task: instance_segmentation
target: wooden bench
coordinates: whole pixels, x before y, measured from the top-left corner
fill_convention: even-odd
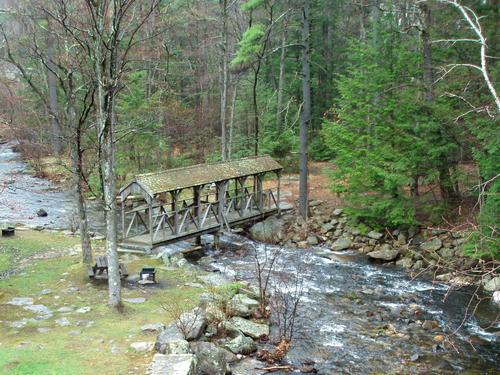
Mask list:
[[[96,279],[108,279],[108,261],[106,256],[96,256],[96,263],[93,267],[89,266],[87,269],[87,273],[89,278]],[[119,262],[119,268],[120,278],[124,278],[128,276],[128,271],[125,265]]]

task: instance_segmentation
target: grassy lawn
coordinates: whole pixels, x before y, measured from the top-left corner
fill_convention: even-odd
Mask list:
[[[186,309],[195,304],[202,289],[183,286],[196,276],[184,269],[174,269],[158,268],[158,277],[161,287],[140,288],[132,284],[124,283],[123,298],[145,297],[146,303],[125,303],[124,313],[114,312],[107,307],[107,282],[89,282],[78,253],[70,255],[62,250],[76,246],[78,239],[48,232],[21,231],[13,239],[0,239],[0,256],[2,267],[11,267],[12,258],[21,259],[34,254],[52,253],[51,258],[35,257],[15,275],[0,281],[0,374],[9,374],[131,374],[144,373],[152,354],[136,353],[129,348],[131,343],[141,341],[155,341],[155,334],[141,333],[140,327],[145,324],[158,322],[169,323],[173,318],[166,313],[162,307],[176,301],[185,305]],[[19,306],[6,304],[13,297],[31,297],[34,305],[44,305],[52,311],[53,315],[43,320],[33,319],[38,315]],[[130,274],[138,273],[139,269],[146,265],[161,267],[161,261],[147,257],[125,256],[121,260],[127,263]],[[12,323],[24,321],[22,328],[13,328]],[[72,312],[57,312],[61,307],[72,308]],[[75,312],[82,307],[91,307],[89,312]],[[60,324],[62,319],[70,325]],[[61,252],[62,256],[57,256],[57,251]]]

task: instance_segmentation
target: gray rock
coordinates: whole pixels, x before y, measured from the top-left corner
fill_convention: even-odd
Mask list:
[[[349,249],[352,245],[352,241],[349,239],[345,237],[340,237],[342,238],[338,238],[332,245],[332,250],[337,251]]]
[[[319,241],[317,236],[313,234],[312,234],[307,237],[307,242],[309,246],[314,246],[319,244]]]
[[[229,331],[237,334],[240,332],[247,336],[257,339],[263,336],[269,335],[269,326],[266,324],[256,323],[249,320],[238,317],[232,317],[229,321],[225,322],[225,328]]]
[[[196,363],[197,365],[196,357],[192,354],[172,354],[166,355],[158,353],[154,355],[152,363],[150,364],[148,374],[151,375],[195,375],[196,371]]]
[[[48,213],[42,208],[40,209],[36,212],[36,213],[38,217],[47,217],[48,215]]]
[[[455,250],[451,248],[442,248],[439,252],[440,256],[444,259],[447,260],[452,259],[455,255]]]
[[[424,251],[429,252],[433,252],[438,250],[441,249],[442,245],[442,243],[441,239],[437,238],[433,238],[432,240],[424,242],[421,245],[420,243],[420,248]]]
[[[381,239],[383,237],[383,233],[382,233],[375,231],[370,231],[367,235],[369,238],[377,240]]]
[[[166,327],[157,337],[155,344],[155,349],[163,354],[187,354],[191,353],[191,350],[189,344],[185,339],[175,324],[173,323]]]
[[[160,332],[164,330],[166,328],[164,324],[162,323],[153,323],[144,325],[141,327],[141,331],[145,333],[151,332],[155,333],[156,332]]]
[[[247,355],[252,353],[256,351],[257,347],[253,339],[249,337],[242,335],[238,335],[237,337],[225,343],[223,346],[235,354],[240,354]]]
[[[492,295],[492,302],[497,303],[495,304],[500,304],[500,291],[495,291]]]
[[[327,233],[333,231],[335,229],[335,225],[330,222],[331,223],[327,223],[323,225],[322,224],[321,230],[323,233]]]
[[[391,248],[389,244],[383,244],[380,249],[375,251],[370,252],[367,254],[370,258],[379,260],[390,261],[394,260],[399,254],[399,250]]]
[[[16,297],[7,302],[7,304],[19,306],[33,305],[33,298],[23,297]]]
[[[216,287],[231,283],[231,280],[230,280],[219,273],[210,273],[212,274],[196,276],[201,281],[205,283]]]
[[[87,313],[91,311],[91,308],[87,306],[83,307],[82,307],[76,310],[77,313],[81,313],[82,314]]]
[[[70,326],[71,324],[69,320],[65,318],[61,318],[63,319],[59,319],[55,321],[57,325],[62,327],[66,326]]]
[[[47,295],[52,293],[52,290],[50,289],[45,289],[43,290],[39,292],[38,291],[38,295]]]
[[[130,343],[130,348],[137,352],[148,352],[153,350],[155,343],[153,342],[135,342],[131,344]]]
[[[191,311],[181,315],[178,321],[178,327],[182,327],[181,330],[184,330],[185,339],[189,341],[194,340],[200,337],[207,325],[207,319],[203,311],[199,308],[196,308]]]
[[[23,307],[23,309],[34,313],[36,314],[47,315],[52,315],[52,311],[47,307],[45,305],[39,304],[37,305],[27,305]]]
[[[147,300],[143,297],[139,297],[137,298],[123,298],[123,301],[130,303],[136,304],[141,303],[143,303]]]
[[[335,209],[332,213],[333,216],[340,216],[343,212],[343,210],[339,208]]]
[[[272,243],[277,243],[284,238],[283,231],[284,224],[282,220],[275,217],[276,216],[272,216],[267,219],[261,222],[254,224],[250,229],[250,234],[253,239],[258,241]]]
[[[39,327],[38,329],[37,327],[37,332],[40,333],[46,333],[50,332],[50,328],[46,327]]]
[[[257,369],[264,367],[263,363],[253,358],[246,358],[231,366],[231,375],[261,375],[267,372]]]
[[[484,289],[487,291],[493,292],[498,291],[500,290],[500,276],[496,276],[484,284]]]
[[[236,294],[232,299],[230,305],[232,314],[238,316],[244,317],[248,317],[252,315],[257,309],[259,305],[258,301],[247,296],[243,294]]]
[[[407,269],[411,268],[413,265],[413,260],[410,258],[403,258],[397,261],[396,260],[396,265],[404,268]]]
[[[413,264],[412,269],[415,270],[421,270],[424,266],[423,260],[418,260]]]
[[[212,343],[199,341],[201,342],[194,342],[190,344],[191,348],[197,359],[197,373],[205,375],[225,375],[228,371],[228,362],[236,356],[224,349],[219,347]]]
[[[68,306],[64,306],[56,310],[60,313],[68,313],[73,312],[73,308]]]

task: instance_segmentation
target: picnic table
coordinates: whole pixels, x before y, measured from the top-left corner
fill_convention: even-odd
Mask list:
[[[90,278],[97,279],[108,279],[108,261],[106,256],[96,256],[96,264],[93,266],[89,266],[87,271]],[[128,276],[128,271],[125,265],[119,262],[119,267],[120,277],[123,278]]]

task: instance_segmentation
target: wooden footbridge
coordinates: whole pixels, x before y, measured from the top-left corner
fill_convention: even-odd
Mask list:
[[[202,234],[214,233],[250,222],[259,220],[280,211],[280,178],[282,167],[269,156],[259,156],[232,161],[209,164],[202,164],[159,172],[138,175],[120,190],[122,238],[119,245],[124,248],[149,252],[154,247],[192,238],[199,240]],[[270,182],[273,186],[263,189],[265,176],[272,176],[271,181],[266,178],[266,186]]]

